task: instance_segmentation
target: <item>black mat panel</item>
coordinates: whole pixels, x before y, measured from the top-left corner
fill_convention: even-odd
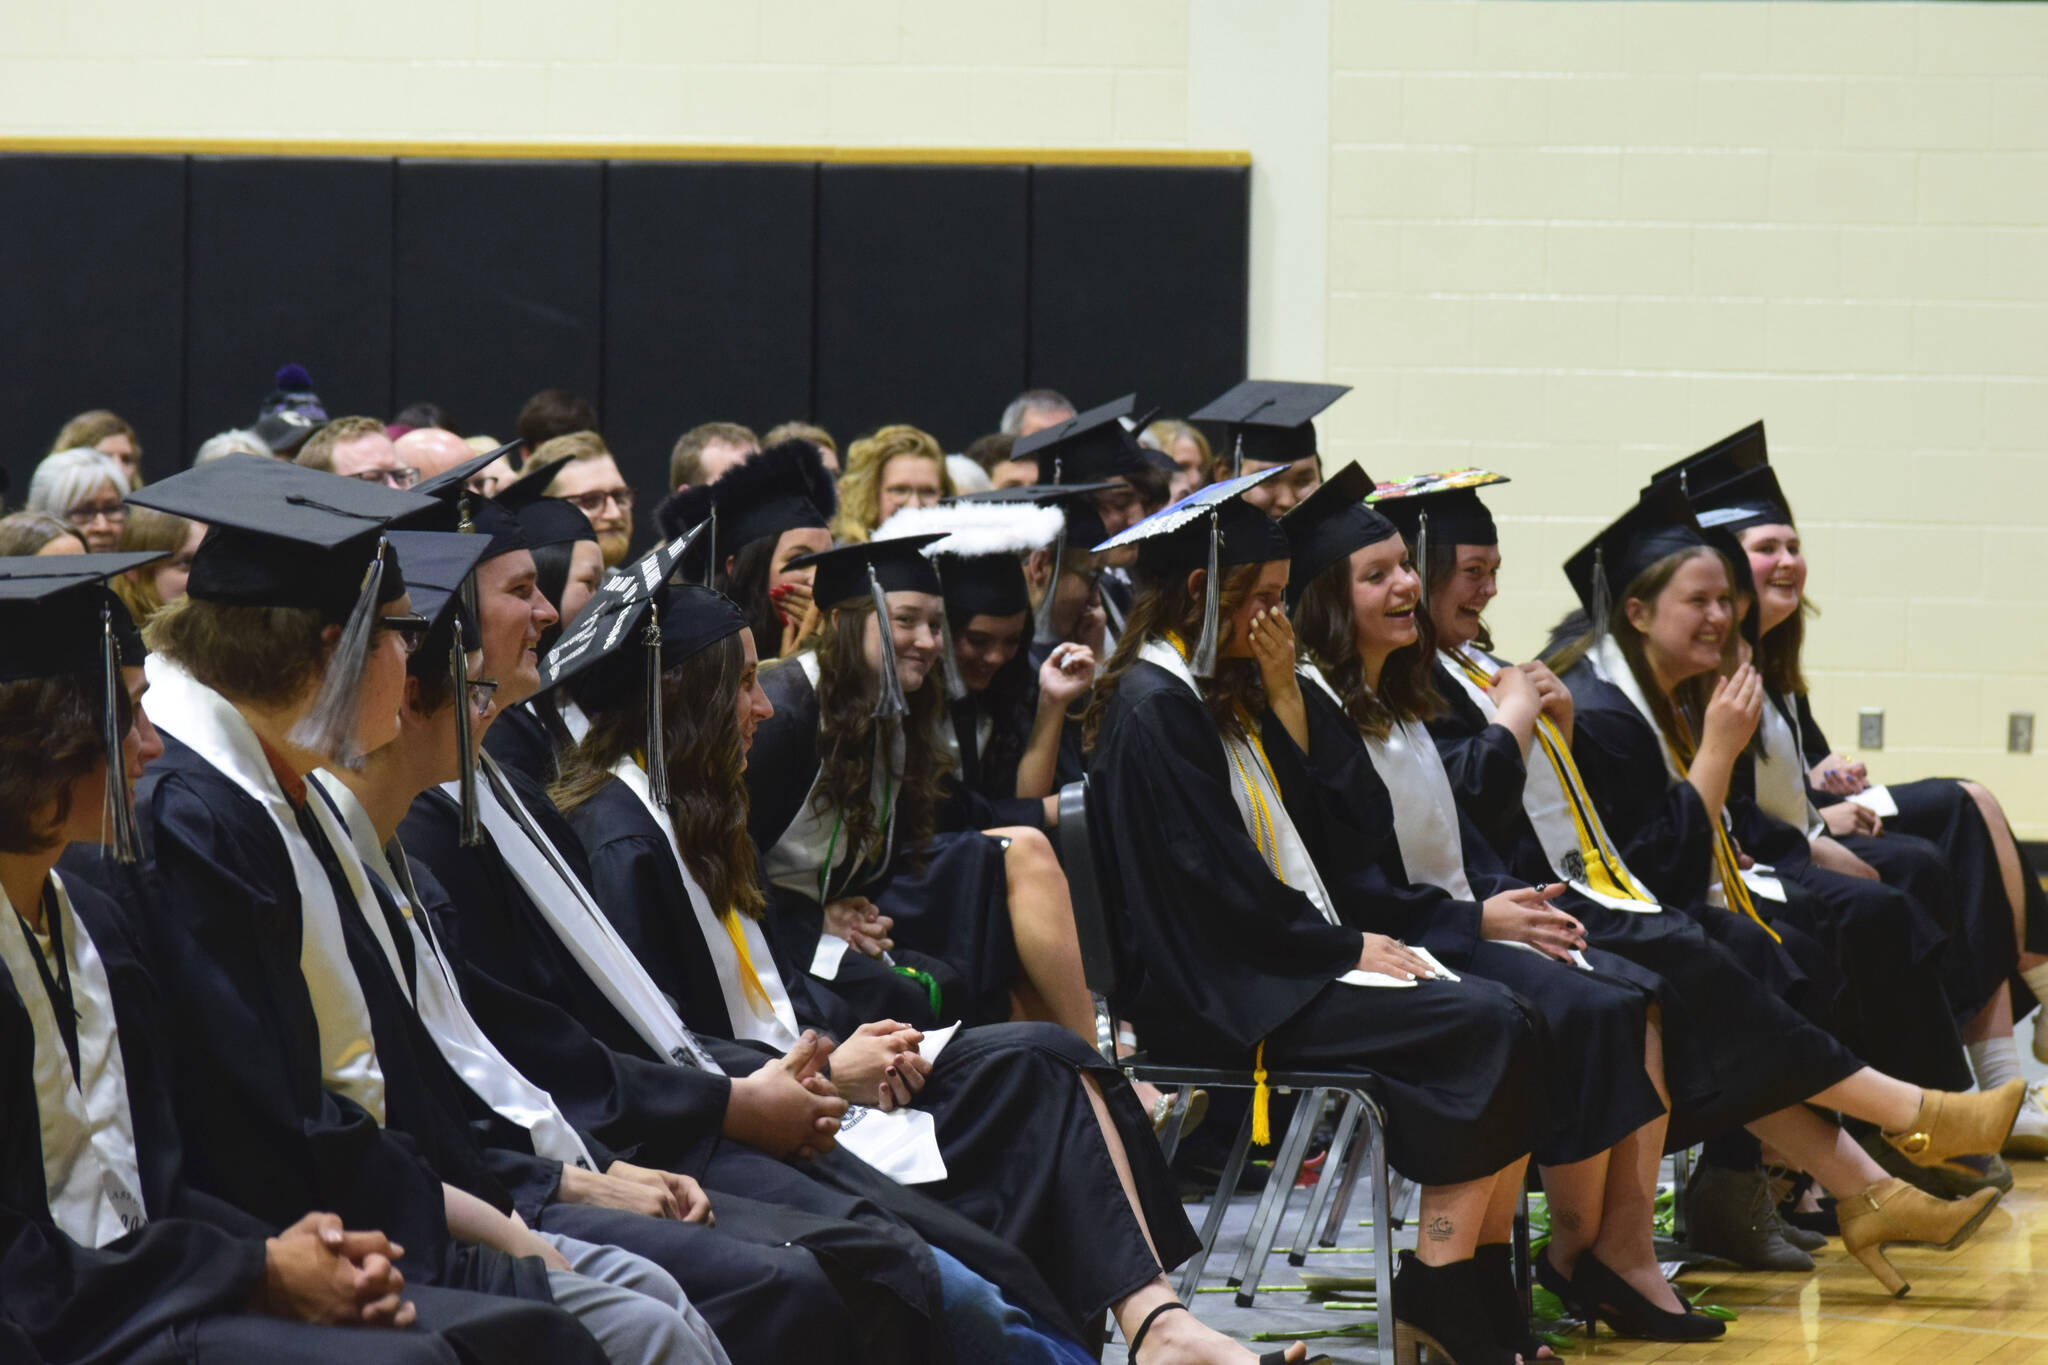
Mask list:
[[[602,322],[603,172],[597,161],[470,161],[402,159],[397,162],[393,393],[398,404],[427,398],[441,404],[464,432],[514,437],[519,408],[530,394],[552,385],[576,390],[602,405]]]
[[[0,457],[12,478],[8,506],[19,508],[32,470],[68,418],[83,410],[110,406],[136,426],[145,450],[145,473],[162,476],[182,465],[184,434],[182,399],[186,165],[183,157],[65,156],[0,156],[0,304],[0,419],[8,436]]]
[[[1057,388],[1084,407],[1136,389],[1141,405],[1183,415],[1246,377],[1249,273],[1249,170],[1245,168],[1168,168],[1047,166],[1034,169],[1031,218],[1030,385]]]
[[[194,446],[222,428],[250,426],[279,366],[293,361],[306,367],[329,415],[391,416],[393,163],[390,159],[192,157],[190,165],[190,237],[185,316],[188,354],[186,404]]]
[[[817,167],[809,163],[676,163],[614,162],[607,167],[605,277],[605,435],[643,500],[666,494],[669,452],[680,433],[705,421],[738,421],[763,432],[781,421],[810,418],[814,231]]]
[[[1027,375],[1028,215],[1030,172],[1023,167],[879,166],[827,165],[820,167],[816,405],[823,423],[845,442],[882,424],[907,420],[929,429],[948,451],[959,451],[975,437],[995,429],[1003,407],[1023,386]]]

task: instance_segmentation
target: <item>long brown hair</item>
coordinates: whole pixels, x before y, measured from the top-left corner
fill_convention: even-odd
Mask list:
[[[669,816],[679,852],[718,913],[729,907],[751,918],[760,918],[766,908],[756,869],[756,852],[748,830],[750,799],[744,776],[745,750],[735,713],[746,660],[740,638],[733,634],[666,670],[662,678],[663,739],[670,794]],[[645,700],[637,689],[628,703],[593,715],[589,734],[562,759],[562,773],[549,794],[565,813],[585,803],[611,781],[617,760],[640,749],[645,731]]]
[[[864,640],[866,625],[876,614],[871,599],[855,599],[833,609],[813,637],[819,666],[820,766],[816,800],[838,812],[845,825],[847,847],[869,857],[880,852],[885,816],[875,808],[871,787],[876,750],[874,709],[879,681],[865,659]],[[931,676],[906,698],[910,713],[901,720],[905,739],[905,772],[896,800],[898,829],[908,835],[897,842],[906,853],[924,848],[932,836],[942,792],[943,761],[931,740],[943,702],[942,689]],[[888,620],[878,620],[877,629],[890,630]]]
[[[1761,637],[1753,660],[1767,689],[1781,697],[1807,694],[1808,688],[1801,665],[1806,619],[1819,614],[1819,608],[1802,593],[1798,607],[1792,615]]]
[[[1348,555],[1328,567],[1305,587],[1291,616],[1300,642],[1334,688],[1349,718],[1371,739],[1385,739],[1399,721],[1434,719],[1444,707],[1433,681],[1436,631],[1430,616],[1419,601],[1414,613],[1418,634],[1416,643],[1394,651],[1384,663],[1377,690],[1366,685],[1363,661],[1356,644],[1357,627],[1351,593],[1351,562]]]
[[[1123,675],[1139,661],[1139,650],[1148,639],[1177,634],[1185,648],[1193,649],[1202,629],[1203,594],[1188,591],[1188,574],[1155,575],[1142,572],[1134,574],[1138,593],[1114,652],[1097,677],[1083,720],[1083,746],[1092,750],[1109,703]],[[1265,694],[1255,661],[1219,657],[1213,677],[1199,682],[1212,717],[1220,732],[1234,736],[1243,733],[1238,711],[1257,716],[1265,707]],[[1229,643],[1232,619],[1256,586],[1261,564],[1249,564],[1223,569],[1219,592],[1219,647]]]

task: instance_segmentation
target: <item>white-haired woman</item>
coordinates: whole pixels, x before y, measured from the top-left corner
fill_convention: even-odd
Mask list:
[[[127,474],[116,458],[91,448],[79,447],[53,453],[40,461],[31,478],[25,510],[45,513],[71,523],[92,554],[117,551],[126,518],[125,500],[131,490]]]

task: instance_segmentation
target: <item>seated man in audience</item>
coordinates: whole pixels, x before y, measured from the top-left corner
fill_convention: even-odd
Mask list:
[[[598,414],[590,401],[567,389],[549,388],[534,394],[521,408],[516,424],[522,462],[533,458],[542,445],[555,438],[576,432],[595,431],[599,428]]]
[[[752,430],[742,425],[728,422],[710,422],[694,427],[679,437],[672,451],[669,470],[670,489],[713,483],[730,470],[761,451],[762,443]]]
[[[428,480],[471,458],[475,453],[461,436],[444,428],[434,427],[417,427],[398,437],[394,444],[399,463],[417,469],[419,481]]]
[[[579,507],[592,522],[607,568],[623,562],[631,548],[635,491],[626,483],[610,450],[596,432],[585,430],[562,435],[546,442],[528,457],[528,466],[567,456],[567,460],[546,490],[546,496],[565,499]]]
[[[381,420],[363,415],[334,419],[312,434],[299,450],[294,462],[301,467],[400,489],[410,488],[421,479],[419,469],[403,463]]]
[[[1028,390],[1018,395],[1004,410],[998,429],[1001,433],[1017,437],[1025,436],[1073,417],[1077,411],[1068,399],[1056,390],[1040,388]]]

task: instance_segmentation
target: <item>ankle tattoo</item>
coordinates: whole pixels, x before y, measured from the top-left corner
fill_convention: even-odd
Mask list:
[[[1424,1229],[1424,1233],[1431,1241],[1441,1243],[1449,1241],[1454,1234],[1454,1225],[1448,1217],[1440,1215],[1429,1222]]]
[[[1552,1209],[1552,1220],[1559,1226],[1576,1233],[1582,1229],[1582,1219],[1574,1211],[1562,1209]]]

